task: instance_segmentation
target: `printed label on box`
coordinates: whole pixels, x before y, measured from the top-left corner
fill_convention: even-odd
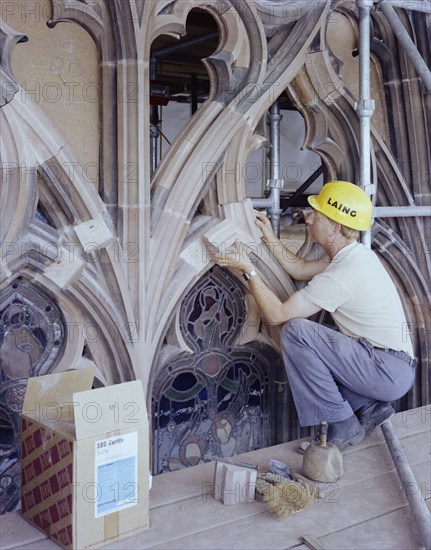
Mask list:
[[[97,518],[134,506],[138,503],[137,464],[138,432],[133,432],[101,440],[95,442],[95,476],[97,491],[97,498],[95,504],[95,517]]]

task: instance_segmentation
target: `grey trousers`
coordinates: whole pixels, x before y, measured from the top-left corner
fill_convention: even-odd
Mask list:
[[[326,420],[330,423],[341,421],[351,416],[362,406],[374,400],[391,402],[403,396],[412,386],[415,374],[415,361],[374,347],[364,338],[354,339],[326,326],[301,318],[289,320],[282,328],[281,337],[284,363],[301,426],[317,425],[322,420]]]

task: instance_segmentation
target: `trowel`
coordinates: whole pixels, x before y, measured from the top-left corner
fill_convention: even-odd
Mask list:
[[[320,421],[319,442],[313,441],[305,451],[303,459],[302,470],[304,475],[310,479],[322,482],[334,482],[341,478],[343,474],[343,460],[341,451],[334,445],[327,442],[327,437],[328,423],[325,421]]]

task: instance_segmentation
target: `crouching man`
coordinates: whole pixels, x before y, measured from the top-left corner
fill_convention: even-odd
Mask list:
[[[301,426],[318,425],[322,419],[329,421],[328,440],[340,449],[360,442],[375,426],[380,425],[395,414],[391,402],[400,398],[410,389],[414,381],[416,361],[413,354],[412,344],[405,332],[406,319],[396,287],[375,253],[358,242],[359,231],[370,229],[372,217],[372,204],[365,192],[350,182],[335,181],[325,184],[319,194],[307,198],[312,210],[305,219],[313,241],[324,247],[327,257],[317,260],[305,260],[292,253],[275,235],[269,220],[260,213],[256,213],[256,223],[262,232],[262,239],[285,270],[294,279],[309,283],[282,302],[264,283],[250,259],[243,243],[235,242],[236,252],[222,254],[208,246],[208,253],[218,265],[237,269],[242,272],[266,322],[275,325],[283,324],[281,335],[283,359]],[[330,312],[338,331],[306,319],[323,309]]]

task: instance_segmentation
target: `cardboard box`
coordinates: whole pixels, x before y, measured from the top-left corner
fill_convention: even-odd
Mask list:
[[[84,369],[29,378],[21,418],[22,476],[22,516],[36,527],[44,531],[63,548],[78,549],[100,546],[135,531],[147,529],[149,525],[149,432],[145,398],[141,382],[135,381],[91,390],[95,369]]]

